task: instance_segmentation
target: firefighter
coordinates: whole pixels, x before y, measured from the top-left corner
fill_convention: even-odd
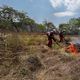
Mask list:
[[[58,42],[63,42],[64,40],[64,36],[62,31],[59,32],[59,37],[60,41]]]
[[[52,48],[52,40],[56,41],[56,39],[54,37],[54,31],[51,31],[47,32],[48,41],[48,45],[47,43],[48,47]]]

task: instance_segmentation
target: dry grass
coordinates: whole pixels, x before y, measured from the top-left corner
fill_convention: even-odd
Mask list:
[[[7,47],[1,52],[0,53],[0,80],[80,80],[80,57],[74,58],[71,56],[69,56],[65,55],[65,52],[61,46],[62,46],[63,46],[63,44],[59,44],[62,45],[60,46],[55,43],[53,46],[53,48],[51,49],[46,46],[47,41],[47,37],[44,35],[35,35],[37,34],[32,35],[16,33],[12,34],[10,33],[6,38],[6,42],[4,43],[8,45],[4,46]]]

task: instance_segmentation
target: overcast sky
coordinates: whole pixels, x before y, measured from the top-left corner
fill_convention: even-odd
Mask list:
[[[80,0],[0,0],[0,6],[7,5],[13,7],[14,9],[18,9],[18,10],[27,12],[30,17],[35,20],[36,20],[36,22],[40,23],[44,21],[44,20],[51,21],[57,26],[61,23],[68,22],[69,19],[72,18],[76,17],[80,17],[80,13],[79,15],[80,11]]]

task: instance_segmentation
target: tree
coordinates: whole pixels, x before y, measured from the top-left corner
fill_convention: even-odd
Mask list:
[[[46,30],[46,28],[44,24],[38,24],[38,28],[41,32],[45,32]]]
[[[46,27],[46,31],[50,31],[54,29],[56,29],[56,28],[52,22],[50,22],[44,21],[43,23]]]
[[[69,24],[71,28],[72,33],[74,34],[78,34],[79,31],[80,33],[80,18],[73,18],[69,20]]]
[[[27,17],[27,13],[23,12],[24,11],[21,12],[12,8],[13,7],[6,6],[2,6],[4,7],[0,7],[0,29],[4,30],[17,31],[17,32],[22,31],[35,32],[33,31],[37,32],[40,31],[38,32],[42,31],[41,32],[45,30],[43,29],[45,29],[43,24],[38,24],[32,19],[28,16]],[[52,25],[53,27],[53,24]],[[50,26],[50,25],[49,24],[49,26]]]
[[[70,33],[70,29],[71,29],[69,25],[70,24],[60,24],[59,26],[59,30],[62,31],[66,32],[65,33],[65,34],[69,34]]]
[[[16,15],[17,11],[12,8],[12,7],[5,6],[1,8],[2,10],[0,12],[1,13],[0,16],[1,23],[0,21],[1,25],[1,26],[5,26],[5,29],[11,29],[9,30],[13,29],[13,26],[16,28],[13,24],[13,23],[17,16]]]
[[[68,24],[60,24],[59,27],[60,31],[65,31],[66,34],[76,34],[80,33],[80,18],[73,18],[69,20]]]
[[[25,28],[22,26],[27,25],[31,25],[31,27],[34,23],[35,25],[35,21],[27,16],[26,13],[22,12],[20,12],[16,10],[11,7],[5,6],[1,7],[0,8],[0,28],[5,29],[15,30],[14,29],[18,31],[19,31],[19,28],[23,28],[21,29]]]

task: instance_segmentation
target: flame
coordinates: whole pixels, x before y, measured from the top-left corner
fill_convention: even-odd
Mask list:
[[[73,43],[70,43],[70,44],[65,50],[73,54],[74,55],[76,55],[78,51],[77,50],[77,49]]]

